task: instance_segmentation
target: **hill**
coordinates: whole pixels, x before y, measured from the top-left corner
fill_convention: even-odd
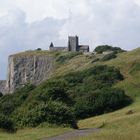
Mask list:
[[[81,74],[77,77],[81,76],[82,77],[84,72],[85,73],[89,73],[86,71],[89,71],[94,68],[98,66],[103,69],[107,72],[111,70],[113,72],[111,76],[112,77],[113,76],[115,71],[114,67],[122,73],[124,80],[119,78],[119,79],[115,77],[112,79],[108,79],[107,83],[111,81],[113,84],[109,85],[109,89],[119,89],[117,88],[124,90],[126,94],[134,100],[133,104],[125,108],[115,112],[88,119],[80,121],[79,123],[79,127],[81,128],[94,127],[102,127],[102,131],[98,133],[93,135],[86,138],[80,138],[83,139],[106,139],[115,139],[113,140],[120,139],[124,139],[125,136],[128,135],[128,139],[139,139],[139,129],[140,129],[138,124],[139,112],[140,111],[139,106],[139,80],[140,72],[139,74],[140,66],[140,49],[136,49],[136,50],[129,52],[124,52],[119,54],[118,53],[116,58],[106,61],[101,61],[102,56],[101,54],[93,55],[84,55],[80,53],[58,53],[52,54],[56,57],[56,62],[55,66],[56,68],[54,73],[52,79],[58,77],[56,78],[63,79],[68,77],[69,75],[68,80],[71,76],[70,77],[69,73],[76,74],[76,75],[80,73]],[[32,99],[36,98],[37,92],[39,96],[40,95],[39,91],[43,92],[46,86],[47,82],[45,82],[36,88],[31,86],[29,92],[24,89],[26,94],[23,96],[19,95],[21,100],[25,98],[27,94],[28,98],[24,101],[23,106],[18,108],[26,112],[26,108],[28,110],[26,107],[29,102]],[[36,101],[33,105],[32,102],[30,107],[28,104],[28,107],[32,108],[32,106],[38,103]],[[91,75],[86,75],[89,80]],[[99,82],[104,83],[104,79],[102,82],[101,78]],[[111,107],[109,110],[103,110],[109,112],[110,112]],[[98,75],[96,81],[99,77],[99,73]],[[12,95],[10,96],[9,94],[9,99],[10,99]],[[91,83],[88,80],[87,83]],[[18,91],[17,94],[20,92],[22,91]],[[25,113],[22,112],[20,115]],[[13,101],[15,100],[13,96]],[[86,81],[85,78],[84,81]],[[83,78],[82,81],[83,83]],[[88,87],[83,87],[86,88]],[[1,97],[4,98],[6,97]]]
[[[125,108],[115,112],[84,120],[80,121],[79,124],[80,128],[95,127],[100,127],[102,128],[101,132],[91,135],[87,137],[79,138],[78,140],[105,140],[125,140],[123,139],[132,140],[136,140],[140,139],[139,131],[140,131],[139,119],[140,115],[140,85],[139,87],[140,77],[139,65],[140,57],[140,50],[139,48],[132,51],[119,54],[117,58],[104,63],[111,66],[113,66],[118,67],[121,71],[125,77],[125,80],[120,82],[114,86],[123,88],[126,92],[126,94],[130,96],[134,99],[134,103],[131,105]]]

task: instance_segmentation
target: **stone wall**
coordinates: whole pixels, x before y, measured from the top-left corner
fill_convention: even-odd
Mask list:
[[[56,46],[54,47],[50,47],[49,50],[52,51],[68,51],[68,48],[66,47],[61,47],[57,46],[59,47]]]
[[[8,77],[7,80],[6,88],[8,89],[9,93],[12,93],[16,89],[20,87],[25,85],[26,83],[30,83],[36,85],[40,84],[43,81],[49,78],[51,75],[53,71],[54,59],[53,57],[45,54],[41,54],[39,55],[13,55],[9,57]]]
[[[75,52],[79,50],[78,46],[79,48],[79,38],[76,36],[69,36],[68,39],[68,50],[74,52]]]

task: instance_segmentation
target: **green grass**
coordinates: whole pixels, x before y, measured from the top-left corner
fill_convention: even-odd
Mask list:
[[[21,130],[18,130],[17,133],[10,134],[5,132],[0,132],[0,140],[39,140],[43,138],[49,137],[57,135],[64,133],[68,131],[70,131],[73,129],[67,128],[58,127],[56,128],[51,128],[45,127],[43,128],[29,128]]]

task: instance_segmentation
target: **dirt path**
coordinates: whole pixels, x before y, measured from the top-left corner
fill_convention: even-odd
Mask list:
[[[41,139],[44,140],[68,140],[73,138],[85,136],[92,133],[99,131],[99,129],[93,128],[89,129],[85,129],[77,130],[71,132],[67,132],[67,133],[61,135],[48,138]]]

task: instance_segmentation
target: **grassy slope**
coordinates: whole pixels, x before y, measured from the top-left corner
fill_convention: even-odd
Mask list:
[[[115,112],[95,117],[80,121],[79,124],[80,128],[98,127],[102,127],[101,131],[89,136],[75,139],[76,140],[136,140],[140,139],[140,133],[139,135],[140,129],[140,70],[139,66],[140,58],[140,49],[133,50],[135,51],[119,54],[119,55],[116,59],[106,62],[106,64],[111,65],[118,67],[125,76],[126,79],[115,86],[117,86],[122,88],[125,89],[126,93],[134,99],[134,103],[131,105],[125,108]],[[127,114],[130,110],[134,113],[128,115]]]
[[[64,63],[62,64],[56,65],[56,70],[53,76],[60,75],[73,71],[80,70],[93,66],[93,65],[104,64],[115,66],[121,70],[125,77],[125,80],[117,84],[116,86],[123,88],[129,96],[133,97],[134,101],[134,103],[128,107],[125,108],[121,110],[111,113],[95,117],[80,121],[79,124],[80,128],[98,127],[102,126],[102,130],[99,132],[87,137],[81,138],[78,139],[81,140],[125,140],[123,139],[131,140],[131,139],[135,140],[140,139],[139,133],[140,129],[140,120],[139,122],[140,114],[140,92],[139,94],[140,88],[140,70],[139,66],[140,58],[140,49],[136,49],[135,51],[119,54],[117,58],[110,61],[104,62],[97,62],[93,63],[91,62],[95,59],[94,56],[90,57],[89,56],[79,55],[70,60],[68,60]],[[10,135],[5,133],[0,133],[0,139],[7,140],[14,140],[12,139],[22,140],[26,139],[35,140],[40,138],[58,134],[62,133],[70,129],[57,128],[53,129],[47,128],[37,128],[35,129],[30,129],[18,131],[18,132],[19,133]],[[126,115],[126,113],[131,109],[134,113],[130,115]]]
[[[0,132],[0,140],[39,140],[43,138],[50,137],[52,136],[61,134],[71,130],[70,128],[61,128],[63,127],[51,128],[45,127],[39,128],[40,127],[36,128],[30,128],[22,130],[18,130],[17,133],[9,134],[10,133]]]

